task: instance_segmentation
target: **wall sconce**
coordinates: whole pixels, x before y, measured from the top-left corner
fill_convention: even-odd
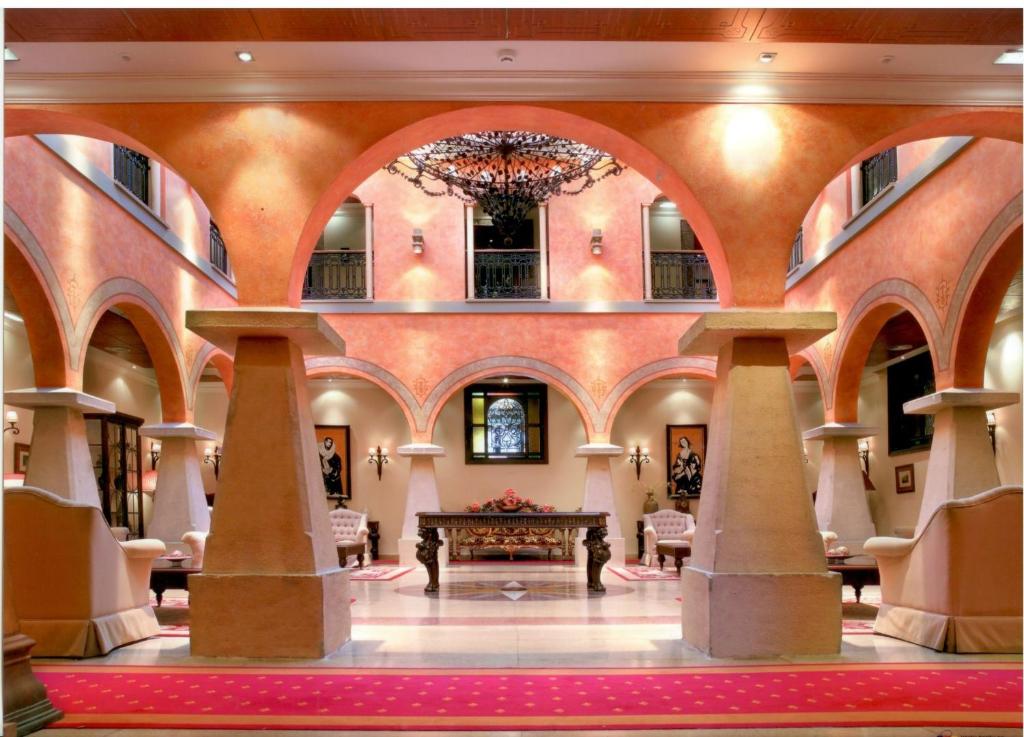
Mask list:
[[[215,478],[219,480],[219,469],[223,453],[221,446],[215,446],[213,449],[208,446],[204,450],[204,463],[211,464],[213,465]]]
[[[12,435],[16,435],[20,434],[20,429],[18,426],[18,416],[17,412],[13,410],[6,411],[5,420],[7,426],[3,428],[3,433],[10,431]]]
[[[809,456],[807,452],[806,444],[802,443],[801,447],[802,453],[802,459],[805,464],[809,464]]]
[[[151,462],[151,470],[155,470],[155,467],[160,457],[162,447],[160,442],[151,442],[150,450]]]
[[[421,255],[424,250],[424,241],[422,229],[418,228],[414,228],[412,234],[412,249],[414,254]]]
[[[601,255],[603,250],[603,234],[601,229],[593,229],[590,244],[591,253],[596,256]]]
[[[382,466],[389,462],[388,456],[389,452],[388,448],[382,448],[379,444],[376,448],[372,447],[369,450],[369,457],[368,462],[372,464],[376,464],[377,470],[378,480],[381,480],[382,474]]]
[[[858,442],[858,454],[864,465],[864,471],[865,475],[869,475],[869,456],[870,446],[867,439],[860,439]]]
[[[986,412],[987,429],[994,454],[996,451],[996,415],[994,410],[990,410]]]
[[[649,452],[649,448],[641,448],[638,444],[634,449],[630,451],[629,462],[636,465],[636,473],[638,481],[641,475],[641,470],[642,464],[650,462]]]

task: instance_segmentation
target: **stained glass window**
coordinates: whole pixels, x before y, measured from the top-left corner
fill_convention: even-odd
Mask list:
[[[534,382],[505,384],[479,384],[468,387],[464,392],[466,431],[466,463],[547,463],[547,438],[546,385]]]

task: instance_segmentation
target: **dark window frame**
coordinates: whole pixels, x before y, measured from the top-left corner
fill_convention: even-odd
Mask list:
[[[475,465],[548,464],[548,386],[542,383],[516,384],[492,383],[478,383],[463,388],[465,443],[465,463]],[[529,444],[529,432],[532,427],[538,428],[540,437],[540,448],[532,453],[528,450],[522,455],[500,457],[491,457],[486,447],[487,429],[487,411],[491,403],[486,400],[493,395],[494,401],[502,398],[510,397],[519,399],[527,413],[526,432],[526,440]],[[473,423],[472,408],[472,396],[482,392],[485,398],[484,424]],[[473,452],[473,430],[483,426],[485,434],[485,450],[483,454]],[[528,400],[533,397],[537,397],[539,405],[539,422],[529,423]]]
[[[117,144],[113,144],[113,175],[114,181],[121,185],[124,189],[148,208],[152,209],[150,179],[152,168],[149,157],[134,150]]]
[[[861,189],[862,207],[867,205],[880,195],[889,185],[897,181],[898,177],[898,164],[897,149],[893,147],[885,150],[861,162],[860,166],[861,176]]]

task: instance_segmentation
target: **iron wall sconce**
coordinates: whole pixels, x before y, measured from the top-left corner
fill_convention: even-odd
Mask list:
[[[151,470],[155,470],[155,467],[160,457],[162,447],[160,442],[151,442],[150,450],[151,462]]]
[[[591,253],[596,256],[602,255],[603,249],[603,234],[601,229],[593,229],[590,244]]]
[[[18,426],[18,415],[16,411],[11,410],[6,412],[5,419],[6,425],[3,429],[3,433],[10,432],[14,435],[20,435],[20,429]]]
[[[389,452],[388,448],[382,448],[379,444],[376,448],[372,447],[369,450],[369,455],[368,462],[376,465],[378,480],[381,480],[382,476],[382,469],[383,465],[388,464],[389,460],[388,456]]]
[[[865,439],[858,440],[858,454],[864,465],[864,471],[865,475],[869,475],[870,471],[869,462],[869,455],[870,447],[869,442]]]
[[[638,444],[634,449],[630,451],[629,462],[635,464],[637,480],[639,480],[641,475],[642,465],[650,462],[649,452],[649,448],[641,448]]]
[[[421,255],[424,251],[424,239],[422,229],[418,228],[414,228],[412,234],[412,249],[414,254]]]
[[[222,457],[222,448],[219,446],[215,446],[214,448],[206,447],[204,451],[204,463],[211,464],[213,465],[215,478],[219,480],[219,470]]]
[[[990,410],[986,412],[987,429],[994,454],[996,451],[996,416],[995,411]]]

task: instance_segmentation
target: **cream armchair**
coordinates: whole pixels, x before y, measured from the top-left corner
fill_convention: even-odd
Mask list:
[[[203,531],[191,531],[186,533],[182,536],[181,541],[187,544],[191,552],[190,566],[196,568],[202,568],[205,551],[205,545],[208,533]]]
[[[659,542],[684,542],[691,543],[695,530],[695,521],[692,515],[672,510],[659,510],[661,511],[643,515],[644,527],[644,553],[643,564],[650,566],[656,559],[656,547]]]
[[[822,540],[826,556],[829,550],[837,540],[838,536],[836,532],[825,530],[819,530]]]
[[[330,511],[329,516],[335,543],[360,544],[365,546],[364,558],[369,560],[369,551],[367,546],[369,533],[367,521],[367,514],[343,508],[338,508]]]
[[[874,631],[942,651],[966,653],[1020,653],[1022,648],[1022,489],[1018,486],[1003,486],[966,498],[948,501],[939,506],[914,538],[876,537],[866,540],[863,550],[878,560],[882,600]]]
[[[152,561],[166,550],[163,541],[145,539],[118,543],[98,507],[66,500],[46,491],[31,487],[4,490],[4,529],[5,585],[11,588],[22,632],[37,641],[33,656],[86,657],[104,654],[119,646],[158,634],[159,626],[149,602],[149,581]]]

